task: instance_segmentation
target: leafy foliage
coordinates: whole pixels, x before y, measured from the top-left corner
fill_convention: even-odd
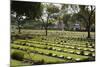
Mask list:
[[[24,58],[24,52],[20,51],[15,51],[11,54],[11,58],[22,61]]]
[[[17,16],[26,16],[31,19],[33,19],[40,16],[41,14],[41,9],[42,11],[41,5],[42,4],[38,2],[32,3],[34,2],[29,2],[15,1],[11,1],[11,10],[12,12],[16,12]]]
[[[50,14],[54,13],[58,13],[59,12],[59,8],[56,6],[52,4],[48,4],[50,5],[47,5],[47,12]]]

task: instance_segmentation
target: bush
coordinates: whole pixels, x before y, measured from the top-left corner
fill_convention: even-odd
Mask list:
[[[52,53],[47,54],[50,56],[52,56]]]
[[[63,42],[62,39],[61,42]]]
[[[25,53],[21,51],[15,51],[11,54],[11,58],[14,59],[22,61],[24,59],[24,55]]]
[[[90,45],[91,46],[93,46],[91,42]]]
[[[66,41],[63,42],[66,43]]]
[[[84,55],[84,51],[82,49],[80,52],[80,55]]]
[[[92,56],[92,51],[90,54],[89,52],[89,56]]]
[[[49,45],[47,43],[44,45]]]
[[[56,43],[59,44],[60,44],[60,42]]]
[[[86,46],[87,49],[89,45],[90,47],[90,45],[87,41]]]
[[[46,45],[45,47],[42,48],[47,49]]]

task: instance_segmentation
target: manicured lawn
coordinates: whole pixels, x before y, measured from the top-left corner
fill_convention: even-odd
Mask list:
[[[11,59],[11,67],[15,67],[22,66],[27,66],[31,64],[28,63],[22,63],[22,61],[18,61],[18,60]]]
[[[86,39],[87,35],[87,32],[82,32],[66,31],[50,30],[48,30],[48,36],[45,36],[45,30],[22,30],[22,34],[20,34],[20,37],[25,35],[30,36],[30,34],[32,38],[30,39],[20,39],[20,38],[13,41],[13,43],[11,43],[11,53],[15,51],[15,50],[19,51],[23,51],[25,53],[24,58],[24,60],[31,59],[29,60],[28,61],[28,63],[23,63],[23,61],[19,61],[14,59],[11,60],[11,66],[24,65],[32,65],[33,62],[33,65],[37,64],[36,62],[44,64],[48,64],[61,63],[74,62],[85,61],[90,61],[90,59],[91,57],[94,61],[95,54],[95,50],[94,45],[95,47],[95,42],[94,40],[90,40]],[[91,32],[91,36],[93,36],[94,38],[95,33],[93,32]],[[32,63],[29,62],[30,61],[32,60]],[[83,51],[83,54],[80,53]],[[89,55],[90,54],[92,55]]]

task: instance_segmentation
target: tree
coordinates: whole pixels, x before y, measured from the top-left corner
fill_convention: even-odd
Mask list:
[[[68,20],[69,22],[71,18],[71,15],[69,14],[64,14],[63,16],[63,20],[64,24],[68,27],[66,28],[69,28]]]
[[[91,25],[94,23],[95,23],[95,6],[91,5],[79,5],[80,11],[77,13],[78,17],[79,20],[83,20],[86,24],[87,25],[86,28],[87,26],[88,37],[86,38],[91,38],[90,33],[91,29]]]
[[[74,22],[75,24],[75,21],[72,16],[74,16],[72,15],[78,12],[78,6],[76,5],[67,4],[63,4],[61,8],[61,13],[60,11],[61,15],[59,16],[62,16],[63,23],[65,24],[65,27],[67,27],[67,30],[71,28],[70,27]]]
[[[55,5],[46,3],[47,4],[42,4],[44,5],[43,8],[44,6],[43,16],[41,16],[42,22],[43,22],[46,33],[46,37],[47,36],[47,32],[49,24],[49,22],[51,19],[52,17],[53,19],[53,14],[58,13],[59,12],[59,8],[56,6]],[[44,19],[43,20],[43,18],[44,18]]]
[[[21,27],[22,21],[27,20],[39,18],[39,17],[42,13],[41,14],[42,8],[41,7],[41,3],[37,2],[32,3],[34,2],[30,2],[16,1],[11,1],[11,14],[13,15],[17,15],[15,16],[18,27],[19,33],[21,33]]]

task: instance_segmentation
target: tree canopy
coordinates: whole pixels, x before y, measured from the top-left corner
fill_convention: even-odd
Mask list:
[[[41,9],[41,4],[42,3],[38,2],[33,3],[35,2],[30,2],[16,1],[11,1],[11,11],[14,13],[15,12],[17,16],[25,16],[29,19],[33,19],[37,18],[41,15],[42,7]]]
[[[19,31],[19,33],[21,33],[21,26],[22,26],[24,20],[35,20],[36,18],[39,18],[41,15],[42,14],[42,7],[41,7],[41,3],[40,2],[36,2],[34,3],[34,2],[25,2],[25,1],[11,1],[11,13],[12,15],[16,15],[13,18],[15,18],[16,19],[17,25],[18,26],[18,31]],[[12,17],[12,16],[11,17]]]

